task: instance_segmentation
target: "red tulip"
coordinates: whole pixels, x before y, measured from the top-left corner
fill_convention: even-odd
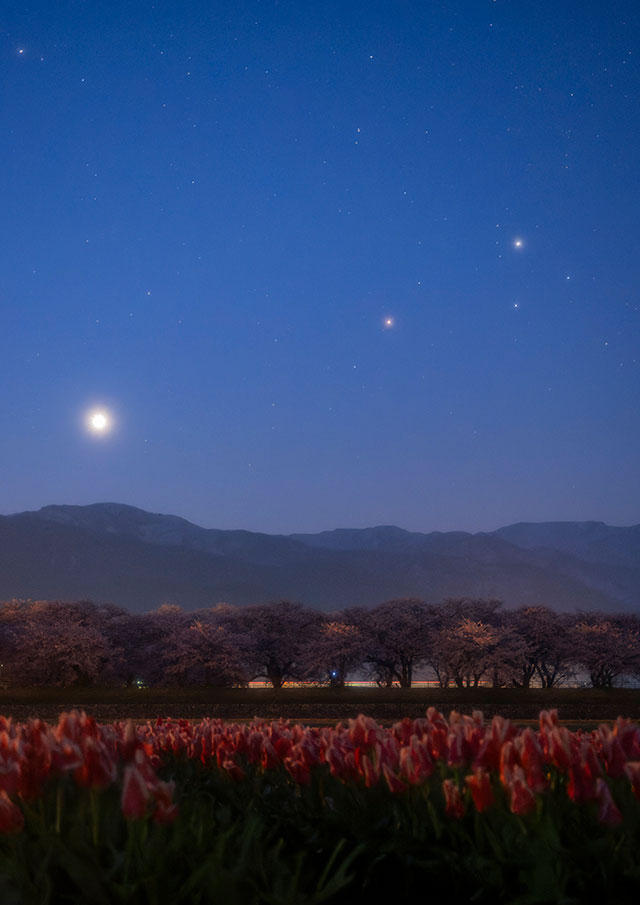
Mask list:
[[[561,771],[566,772],[570,766],[575,761],[577,754],[577,748],[578,744],[575,738],[566,727],[561,727],[555,726],[547,734],[548,756],[552,763]]]
[[[534,792],[541,793],[548,785],[548,777],[542,748],[535,733],[529,728],[525,728],[521,735],[513,740],[518,752],[520,761],[525,771],[527,782]]]
[[[494,797],[489,773],[481,769],[477,769],[473,774],[466,776],[466,783],[471,793],[474,804],[478,812],[482,812],[493,804]]]
[[[24,817],[20,809],[8,796],[4,790],[0,790],[0,833],[6,834],[20,831],[23,827],[24,823]]]
[[[414,721],[407,717],[402,720],[394,724],[391,731],[402,745],[408,745],[413,734],[414,730]]]
[[[448,816],[455,818],[459,818],[463,816],[465,812],[464,803],[457,783],[451,779],[445,779],[442,784],[445,800],[446,812]]]
[[[284,763],[285,767],[297,784],[302,785],[307,785],[310,781],[310,770],[308,765],[301,760],[290,757],[286,757]]]
[[[12,796],[17,793],[21,783],[21,766],[19,760],[8,760],[0,759],[0,790],[8,795]]]
[[[84,740],[82,753],[83,757],[83,763],[74,773],[77,782],[81,785],[96,788],[104,787],[114,782],[117,774],[117,768],[115,760],[110,756],[105,746],[101,742],[89,737]]]
[[[569,781],[567,785],[567,794],[571,800],[577,803],[595,800],[597,798],[596,785],[596,777],[593,775],[584,761],[572,764],[569,770]]]

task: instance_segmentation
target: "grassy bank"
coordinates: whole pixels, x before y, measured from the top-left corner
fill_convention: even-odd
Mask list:
[[[365,713],[386,724],[406,716],[413,718],[423,715],[428,706],[433,706],[447,715],[452,709],[468,713],[477,708],[489,716],[498,713],[515,720],[535,720],[541,709],[558,709],[563,720],[595,721],[612,720],[620,715],[640,721],[640,689],[613,689],[607,690],[583,688],[533,689],[457,689],[285,688],[278,691],[267,689],[219,689],[202,687],[129,689],[108,687],[96,688],[48,688],[0,689],[0,713],[21,721],[33,716],[52,721],[63,710],[84,709],[103,722],[118,719],[153,719],[159,716],[193,719],[209,716],[235,720],[247,720],[257,716],[267,718],[283,717],[302,722],[322,721],[335,722]]]

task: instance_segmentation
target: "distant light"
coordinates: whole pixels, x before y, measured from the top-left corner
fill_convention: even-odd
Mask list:
[[[522,238],[518,237],[513,240],[513,247],[517,249],[522,249],[524,246],[524,241]]]
[[[106,410],[102,409],[94,409],[87,414],[87,426],[90,431],[97,434],[105,434],[112,428],[112,418]]]
[[[393,327],[395,324],[394,318],[390,316],[388,316],[384,318],[383,325],[385,329],[389,329]]]

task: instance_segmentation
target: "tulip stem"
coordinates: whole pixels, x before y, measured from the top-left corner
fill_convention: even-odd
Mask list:
[[[55,833],[60,836],[61,828],[62,809],[63,801],[63,789],[62,782],[59,781],[57,786],[56,797],[55,827]]]
[[[99,830],[99,817],[98,804],[95,790],[91,788],[90,795],[90,808],[92,831],[92,840],[94,846],[98,844]]]

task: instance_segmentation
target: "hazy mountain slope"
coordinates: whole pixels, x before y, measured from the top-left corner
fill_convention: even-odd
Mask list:
[[[540,602],[560,609],[597,608],[616,610],[635,607],[639,598],[640,570],[584,560],[550,548],[518,546],[499,533],[473,535],[462,532],[419,534],[392,527],[326,532],[319,535],[274,536],[242,531],[206,530],[174,516],[158,515],[120,504],[97,504],[90,506],[51,506],[37,512],[0,517],[0,599],[15,597],[76,599],[87,598],[102,602],[109,601],[140,612],[170,601],[192,609],[224,601],[241,605],[281,598],[294,599],[327,611],[353,605],[372,605],[392,597],[417,596],[432,602],[455,596],[498,597],[509,607]]]
[[[228,531],[216,529],[205,529],[177,516],[151,513],[128,505],[112,503],[101,503],[85,506],[48,506],[36,512],[28,513],[34,518],[87,529],[96,532],[129,537],[151,544],[166,546],[181,546],[217,555],[229,556],[254,562],[281,564],[288,561],[296,561],[309,556],[309,552],[296,541],[287,537],[239,530]]]
[[[624,528],[609,526],[601,522],[547,522],[543,523],[519,523],[499,529],[494,534],[518,546],[529,549],[539,547],[548,548],[567,553],[584,561],[634,568],[640,568],[640,525]]]
[[[314,534],[296,534],[291,537],[312,547],[340,551],[380,551],[408,555],[437,555],[479,559],[485,561],[500,560],[528,561],[532,559],[530,554],[523,555],[523,545],[516,545],[495,534],[473,534],[465,532],[432,532],[427,534],[407,531],[393,526],[379,526],[374,528],[356,529],[339,529]]]
[[[179,603],[189,610],[223,601],[243,605],[284,597],[331,609],[353,603],[370,604],[377,587],[371,576],[348,557],[319,555],[302,547],[298,564],[273,565],[195,550],[187,546],[150,543],[130,536],[92,530],[36,517],[29,513],[0,518],[0,600],[15,597],[74,599],[87,598],[102,602],[112,602],[136,611],[148,610],[166,602]],[[394,574],[382,586],[383,595],[393,586]]]

